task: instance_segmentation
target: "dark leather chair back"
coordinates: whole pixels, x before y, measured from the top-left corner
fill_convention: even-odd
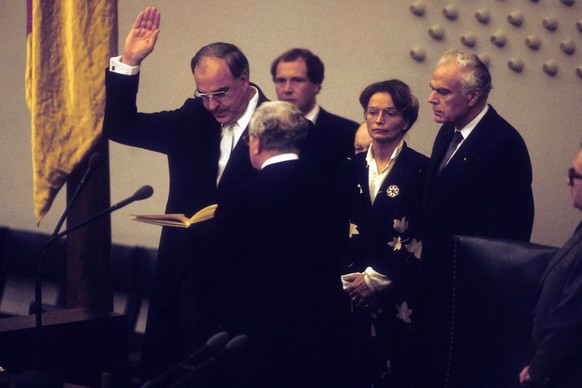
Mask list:
[[[518,375],[522,368],[529,363],[533,350],[531,338],[533,309],[536,301],[536,290],[544,270],[557,248],[528,243],[506,240],[460,236],[455,236],[453,260],[452,313],[450,329],[450,339],[447,387],[499,388],[510,387],[519,387]]]

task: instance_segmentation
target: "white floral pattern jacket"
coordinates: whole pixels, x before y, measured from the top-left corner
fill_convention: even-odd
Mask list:
[[[372,206],[368,185],[368,169],[365,153],[356,155],[347,162],[342,172],[342,188],[349,215],[350,228],[347,260],[344,273],[362,272],[369,267],[386,276],[391,282],[388,288],[380,292],[381,308],[387,320],[395,320],[388,326],[405,324],[409,328],[414,328],[422,291],[420,258],[422,243],[419,233],[421,221],[421,204],[425,173],[430,159],[408,147],[405,143],[392,169],[380,189]]]

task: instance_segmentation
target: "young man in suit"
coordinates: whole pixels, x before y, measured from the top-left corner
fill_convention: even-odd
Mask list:
[[[486,66],[476,55],[461,51],[451,51],[444,54],[437,64],[430,82],[431,92],[427,101],[432,105],[435,122],[442,124],[433,146],[424,199],[424,220],[423,261],[427,269],[431,318],[434,359],[437,379],[442,378],[446,359],[448,323],[450,318],[451,260],[451,237],[455,235],[470,235],[503,238],[528,241],[532,230],[534,211],[532,189],[532,168],[526,145],[519,133],[486,102],[492,86],[490,74]]]
[[[299,48],[293,48],[283,53],[272,62],[271,73],[275,86],[276,93],[279,100],[289,102],[299,107],[307,119],[316,126],[310,131],[302,152],[302,160],[313,168],[316,168],[328,177],[330,172],[336,171],[346,158],[354,154],[354,137],[358,126],[357,122],[329,113],[317,104],[317,95],[321,90],[324,77],[324,65],[320,58],[307,49]]]
[[[267,100],[259,88],[249,81],[249,65],[245,56],[236,46],[226,43],[214,43],[201,48],[192,59],[191,66],[196,86],[194,98],[187,99],[182,107],[172,111],[153,113],[138,113],[136,103],[140,64],[153,50],[159,33],[160,13],[155,7],[148,7],[139,14],[125,42],[123,55],[112,59],[106,75],[106,106],[104,122],[104,135],[113,141],[166,154],[168,159],[170,187],[165,213],[181,213],[190,216],[204,207],[216,202],[221,195],[255,175],[248,156],[248,146],[240,138],[244,132],[256,107]],[[145,336],[141,357],[142,378],[151,380],[192,350],[184,349],[177,325],[179,284],[200,243],[205,240],[208,232],[204,226],[196,226],[186,229],[164,227],[159,245],[154,287],[150,300]]]
[[[214,378],[227,378],[226,386],[337,386],[342,384],[342,365],[337,358],[346,350],[340,351],[342,335],[337,328],[341,321],[340,316],[339,256],[346,233],[337,208],[328,191],[307,177],[299,160],[299,151],[307,136],[309,124],[297,107],[285,101],[263,103],[256,111],[250,123],[248,140],[251,164],[259,171],[257,177],[229,193],[218,205],[215,216],[216,230],[209,242],[203,248],[198,261],[202,267],[192,272],[182,294],[186,302],[192,293],[189,288],[202,286],[209,295],[208,313],[215,326],[215,332],[225,330],[232,336],[242,333],[250,337],[250,351],[230,366],[228,375],[218,373]]]
[[[535,345],[535,352],[528,366],[524,368],[520,374],[520,381],[523,386],[534,387],[548,387],[573,388],[582,386],[582,314],[580,308],[582,304],[582,222],[576,229],[573,235],[549,263],[538,288],[538,299],[534,312],[533,341]],[[568,185],[570,186],[573,206],[582,211],[582,151],[579,151],[568,173]]]

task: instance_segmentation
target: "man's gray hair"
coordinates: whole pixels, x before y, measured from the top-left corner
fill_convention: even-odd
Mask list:
[[[261,139],[261,146],[267,151],[278,151],[299,153],[300,150],[307,136],[309,125],[301,110],[294,105],[283,101],[273,101],[261,104],[256,110],[251,119],[249,127],[249,135],[254,135]]]
[[[480,98],[481,101],[486,102],[489,94],[492,88],[492,80],[491,75],[485,64],[475,54],[460,50],[449,50],[437,61],[437,66],[444,65],[452,61],[456,62],[462,71],[463,72],[462,81],[462,86],[463,90],[466,94],[474,90],[478,89],[481,91]]]
[[[246,57],[238,47],[232,44],[221,42],[216,42],[205,46],[200,49],[191,60],[191,70],[193,74],[196,67],[202,58],[209,57],[221,58],[225,60],[234,78],[238,79],[244,74],[250,77],[249,63]]]

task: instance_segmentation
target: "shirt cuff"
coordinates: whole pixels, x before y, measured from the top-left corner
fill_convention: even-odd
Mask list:
[[[136,75],[140,70],[140,66],[132,66],[125,64],[121,62],[121,56],[119,56],[110,58],[110,63],[109,70],[114,73],[126,75]]]
[[[386,276],[376,271],[371,267],[367,267],[364,273],[364,279],[369,288],[375,292],[383,291],[391,285],[392,281]]]

